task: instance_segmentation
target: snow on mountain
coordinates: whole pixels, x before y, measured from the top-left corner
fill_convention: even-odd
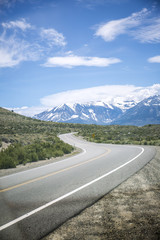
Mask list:
[[[114,99],[113,104],[115,106],[119,108],[124,112],[128,109],[129,109],[135,106],[138,102],[139,101],[131,100],[124,100],[124,98],[120,97],[118,97]]]
[[[109,104],[106,104],[102,102],[91,102],[93,103],[79,104],[72,104],[68,103],[55,107],[52,109],[43,112],[34,116],[34,118],[47,121],[64,122],[80,123],[95,124],[107,124],[111,122],[112,122],[112,120],[117,118],[121,113],[122,115],[122,111],[121,109]]]
[[[147,124],[160,124],[160,95],[150,97],[141,101],[142,102],[137,102],[133,100],[129,101],[125,101],[121,98],[116,98],[114,104],[114,105],[109,103],[100,101],[83,104],[73,103],[75,104],[68,103],[58,106],[43,112],[34,116],[34,118],[47,121],[62,122],[74,123],[93,124],[99,124],[104,125],[109,124],[132,125],[137,125],[139,126]]]
[[[112,122],[112,124],[129,125],[133,125],[142,126],[148,124],[160,124],[160,95],[155,95],[157,96],[150,97],[140,102],[136,105],[125,112],[118,118]]]

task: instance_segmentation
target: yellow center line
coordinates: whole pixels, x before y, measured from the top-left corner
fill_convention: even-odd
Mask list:
[[[77,167],[93,161],[98,159],[110,153],[111,150],[109,149],[106,150],[108,151],[104,153],[97,157],[93,158],[81,163],[73,165],[73,166],[67,168],[54,172],[51,173],[37,178],[24,182],[20,184],[15,185],[11,187],[10,187],[0,190],[0,194],[2,192],[4,192],[15,189],[16,188],[18,188],[25,185],[38,181],[49,177],[57,174],[60,173],[64,172]]]

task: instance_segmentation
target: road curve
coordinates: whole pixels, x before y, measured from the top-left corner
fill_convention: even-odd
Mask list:
[[[50,164],[22,172],[6,176],[0,178],[0,239],[12,240],[39,239],[55,229],[67,220],[77,214],[83,209],[92,204],[112,189],[118,185],[136,172],[152,159],[155,153],[155,149],[151,147],[112,145],[91,143],[78,139],[72,134],[66,134],[58,136],[64,141],[82,149],[81,153],[61,161]]]

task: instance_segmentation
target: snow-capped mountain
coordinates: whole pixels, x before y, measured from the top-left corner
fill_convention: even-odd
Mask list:
[[[134,101],[123,101],[125,102],[119,101],[115,101],[115,105],[102,102],[101,101],[97,102],[92,102],[85,104],[77,104],[79,103],[71,104],[67,103],[53,108],[43,112],[34,116],[34,118],[47,121],[60,122],[74,123],[95,124],[105,125],[109,124],[132,125],[136,125],[141,126],[147,124],[160,124],[160,95],[156,96],[150,97],[138,103]]]
[[[113,124],[128,125],[133,125],[142,126],[148,124],[160,124],[160,95],[155,95],[157,96],[150,97],[140,102],[136,105],[125,112],[115,120],[111,123]]]
[[[115,106],[101,102],[92,103],[94,102],[90,103],[84,104],[67,104],[67,103],[54,108],[43,112],[34,116],[34,118],[40,119],[41,120],[59,122],[79,123],[92,124],[107,124],[111,123],[111,122],[122,114],[122,110],[119,108]]]
[[[126,100],[124,101],[123,99],[119,98],[115,98],[115,100],[113,104],[115,106],[119,108],[124,112],[129,109],[135,106],[138,102],[134,101],[136,100],[132,100],[128,101],[130,100]]]

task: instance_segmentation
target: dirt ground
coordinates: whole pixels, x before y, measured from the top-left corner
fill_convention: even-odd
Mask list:
[[[156,147],[157,151],[155,158],[141,170],[116,188],[109,193],[96,203],[82,212],[77,216],[69,220],[51,234],[42,239],[45,240],[117,240],[121,239],[126,240],[160,240],[160,147]]]

